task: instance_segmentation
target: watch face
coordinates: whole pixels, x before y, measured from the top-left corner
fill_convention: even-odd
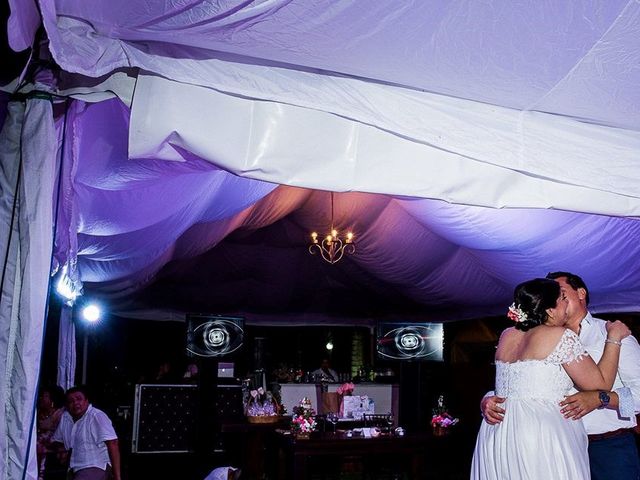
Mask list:
[[[603,408],[605,407],[609,404],[610,398],[609,394],[606,392],[603,391],[599,392],[599,399],[601,403],[601,407],[599,408]]]

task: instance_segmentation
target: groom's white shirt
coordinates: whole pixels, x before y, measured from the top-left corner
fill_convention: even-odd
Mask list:
[[[597,434],[624,428],[631,428],[637,425],[635,414],[640,413],[640,345],[634,336],[630,336],[622,340],[618,371],[612,390],[616,391],[620,399],[619,411],[611,409],[597,409],[584,416],[583,420],[586,431],[590,434]],[[606,326],[606,321],[593,317],[589,312],[582,321],[579,335],[581,342],[596,363],[601,359],[607,335]]]

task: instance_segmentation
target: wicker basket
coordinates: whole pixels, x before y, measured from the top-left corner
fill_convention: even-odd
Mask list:
[[[274,424],[279,422],[282,416],[276,415],[269,416],[246,416],[248,423],[261,424]]]

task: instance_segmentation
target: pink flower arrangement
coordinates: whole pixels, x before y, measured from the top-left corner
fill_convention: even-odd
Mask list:
[[[459,419],[451,416],[447,412],[436,415],[433,415],[431,422],[432,427],[442,427],[447,428],[456,424],[459,422]]]
[[[437,407],[433,409],[433,414],[431,424],[433,428],[439,427],[444,428],[448,428],[458,423],[459,419],[452,416],[448,413],[447,409],[444,404],[444,396],[440,395],[437,403]]]
[[[355,387],[353,383],[348,382],[343,384],[337,388],[337,393],[340,395],[352,395],[353,392]]]
[[[292,421],[291,430],[297,433],[307,433],[315,431],[317,424],[314,418],[310,416],[306,417],[303,415],[294,415]]]
[[[311,406],[311,400],[305,397],[301,400],[299,405],[293,408],[293,414],[291,424],[291,431],[295,433],[309,433],[314,431],[317,427],[317,423],[315,420],[315,412]]]

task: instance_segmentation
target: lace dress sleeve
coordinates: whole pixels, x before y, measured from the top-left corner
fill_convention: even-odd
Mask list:
[[[558,365],[572,362],[572,361],[580,359],[588,354],[578,337],[573,331],[566,329],[554,350],[545,360],[546,363]]]

